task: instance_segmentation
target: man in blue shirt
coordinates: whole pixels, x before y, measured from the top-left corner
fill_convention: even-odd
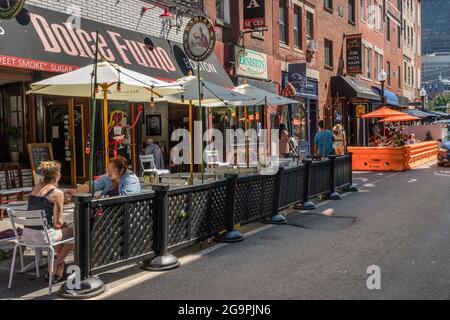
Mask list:
[[[314,138],[315,150],[315,154],[324,157],[335,154],[333,147],[333,136],[331,131],[327,129],[324,129],[324,121],[320,119],[319,124],[319,132],[317,132]]]

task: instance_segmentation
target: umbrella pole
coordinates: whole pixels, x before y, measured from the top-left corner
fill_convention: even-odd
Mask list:
[[[193,157],[194,159],[194,152],[193,133],[193,111],[192,100],[189,100],[189,122],[190,142],[190,172],[189,185],[193,185],[193,176],[194,162]]]
[[[244,126],[245,132],[245,146],[246,164],[247,168],[249,168],[249,150],[248,131],[248,107],[246,106],[244,106],[244,114],[245,122]]]
[[[105,149],[105,168],[107,168],[109,164],[109,141],[108,120],[108,106],[107,95],[108,85],[104,84],[102,87],[104,96],[104,106],[103,111],[104,125],[104,129]]]
[[[198,80],[198,97],[200,114],[200,118],[203,124],[204,121],[203,116],[203,110],[201,104],[201,89],[200,70],[200,64],[197,64]],[[201,132],[201,138],[202,136],[201,143],[201,172],[202,184],[204,181],[204,172],[203,153],[203,132]],[[202,128],[203,130],[203,126],[202,124]]]
[[[92,95],[92,99],[91,122],[90,142],[89,165],[89,191],[92,195],[95,191],[93,183],[94,155],[95,150],[94,146],[95,140],[95,128],[96,106],[96,99],[97,77],[98,51],[98,47],[99,37],[98,31],[96,31],[96,48],[94,62],[94,83]]]
[[[265,95],[264,102],[264,112],[266,124],[266,129],[265,134],[267,138],[266,139],[266,148],[267,148],[265,153],[269,156],[269,160],[270,162],[270,158],[271,154],[270,155],[271,149],[270,143],[269,139],[270,135],[269,129],[270,131],[269,121],[269,117],[267,107],[268,109],[267,102],[267,98]]]

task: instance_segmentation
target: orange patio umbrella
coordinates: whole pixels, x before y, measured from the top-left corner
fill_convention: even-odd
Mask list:
[[[405,116],[408,114],[401,112],[385,107],[383,107],[377,110],[366,114],[361,116],[362,119],[379,118],[384,118],[396,116]]]
[[[400,116],[393,116],[385,118],[379,121],[380,122],[400,122],[417,120],[421,120],[421,118],[413,116],[407,115],[401,116],[403,115],[398,115]]]

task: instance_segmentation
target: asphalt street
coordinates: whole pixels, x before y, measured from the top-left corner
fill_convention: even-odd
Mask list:
[[[399,173],[354,173],[355,181],[361,192],[346,194],[342,200],[322,203],[320,207],[310,212],[297,212],[289,215],[287,225],[266,227],[255,231],[242,242],[212,247],[195,259],[181,259],[182,267],[165,273],[151,273],[115,287],[109,287],[104,298],[109,299],[337,299],[450,299],[450,169],[431,167]],[[373,265],[378,266],[381,272],[380,289],[369,290],[367,286],[367,268]]]

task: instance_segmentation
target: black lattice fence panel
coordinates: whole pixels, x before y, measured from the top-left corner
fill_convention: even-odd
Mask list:
[[[313,198],[330,192],[332,188],[330,176],[331,172],[331,162],[328,158],[327,160],[315,161],[312,162],[310,168],[309,191],[309,198]]]
[[[183,189],[183,192],[178,192],[172,195],[169,191],[168,209],[169,213],[168,228],[168,246],[171,247],[178,244],[184,243],[188,241],[189,233],[188,217],[189,205],[189,191]]]
[[[208,209],[210,198],[209,190],[202,190],[190,194],[190,206],[188,214],[189,214],[188,218],[190,223],[190,231],[189,240],[192,240],[194,238],[199,238],[203,235],[209,233],[210,226],[209,221],[209,214]]]
[[[235,199],[235,223],[241,223],[245,222],[248,218],[248,212],[247,214],[249,202],[250,187],[253,177],[245,177],[243,178],[239,178],[236,184]]]
[[[205,185],[169,191],[169,241],[168,245],[170,250],[174,250],[181,247],[209,237],[216,234],[225,228],[225,220],[228,182],[224,180]]]
[[[225,228],[225,219],[227,207],[227,191],[227,184],[221,184],[211,189],[210,212],[209,211],[210,228],[209,233],[214,234],[220,231]]]
[[[125,204],[108,206],[92,209],[92,218],[91,243],[92,247],[91,252],[91,262],[93,268],[112,264],[125,259],[124,243],[125,241],[125,219],[124,215],[125,211]]]
[[[154,219],[155,214],[154,209],[154,199],[146,201],[138,202],[131,206],[130,205],[128,210],[129,216],[128,249],[129,255],[128,253],[129,258],[132,258],[147,254],[153,251]]]
[[[264,187],[262,193],[261,206],[260,210],[261,210],[260,214],[262,218],[263,217],[270,215],[273,213],[274,200],[275,193],[276,175],[270,175],[266,176],[262,176],[264,177],[263,181]]]
[[[282,171],[279,210],[282,210],[290,206],[298,203],[303,200],[303,194],[305,179],[305,166],[303,165],[292,168],[286,169]]]
[[[345,156],[336,157],[335,162],[335,174],[334,179],[335,187],[337,188],[341,188],[349,186],[351,184],[351,180],[352,168],[351,159],[350,155],[343,155]]]
[[[272,213],[273,207],[273,203],[275,180],[275,176],[256,175],[252,176],[239,178],[236,185],[235,215],[235,223],[246,224],[260,219]]]
[[[155,204],[152,193],[143,195],[128,197],[119,197],[112,200],[110,199],[95,200],[91,202],[90,240],[91,246],[91,268],[92,272],[97,273],[124,264],[149,257],[154,254],[153,245],[154,208]]]

